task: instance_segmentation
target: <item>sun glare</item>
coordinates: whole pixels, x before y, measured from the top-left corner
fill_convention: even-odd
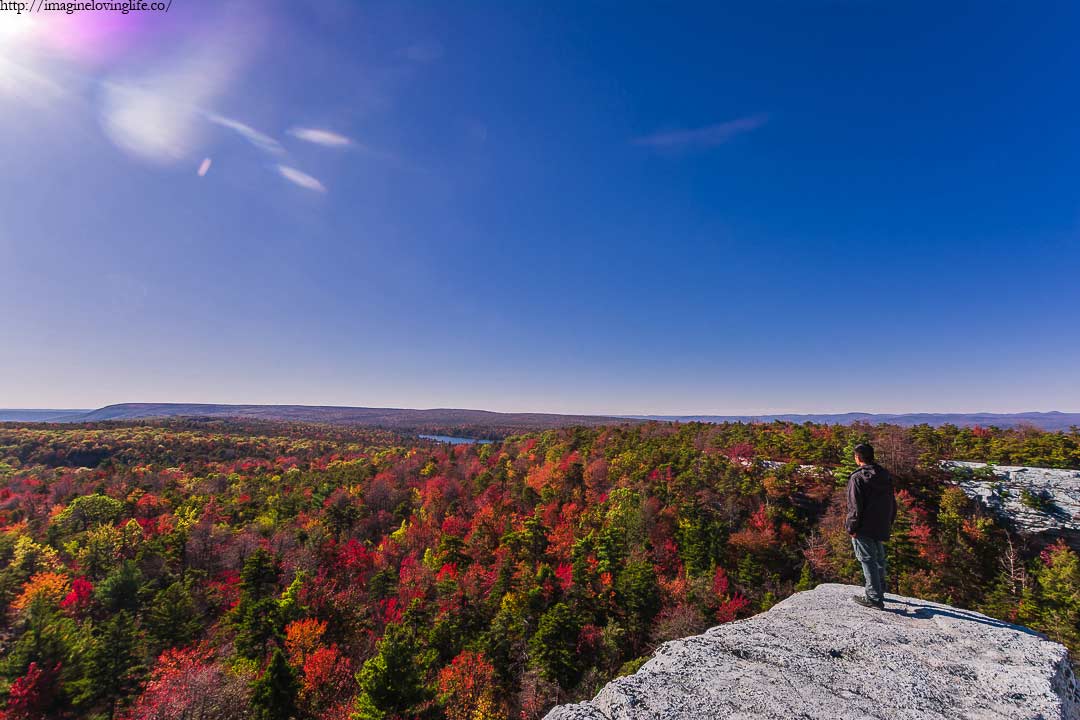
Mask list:
[[[35,69],[34,48],[31,41],[37,29],[37,22],[27,14],[0,13],[0,97],[14,98],[24,104],[37,105],[46,102],[55,95],[55,88],[52,83]]]
[[[9,52],[18,48],[32,33],[35,27],[35,20],[28,14],[5,14],[0,21],[0,53]]]

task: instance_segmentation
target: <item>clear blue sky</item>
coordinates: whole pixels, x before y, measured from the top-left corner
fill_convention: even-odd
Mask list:
[[[340,0],[217,3],[175,0],[168,16],[0,16],[0,339],[0,407],[87,407],[131,401],[248,402],[628,413],[818,411],[1080,410],[1080,6],[1074,3],[739,2],[657,7],[655,3],[509,2],[368,3]]]

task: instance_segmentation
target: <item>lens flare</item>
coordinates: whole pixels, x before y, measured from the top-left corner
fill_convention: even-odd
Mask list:
[[[42,51],[87,65],[97,65],[116,60],[142,47],[149,47],[158,42],[165,28],[166,17],[161,13],[137,13],[101,12],[84,12],[72,14],[52,13],[39,14],[33,18],[37,30],[35,43]]]
[[[28,14],[18,14],[6,13],[0,23],[0,53],[7,53],[28,40],[37,28],[37,24],[32,16]]]

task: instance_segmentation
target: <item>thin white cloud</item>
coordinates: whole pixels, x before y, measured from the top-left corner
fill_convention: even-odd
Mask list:
[[[343,135],[328,130],[313,128],[295,127],[289,130],[290,135],[304,141],[328,147],[336,148],[352,146],[354,141]]]
[[[244,123],[211,112],[207,117],[210,122],[234,131],[256,147],[268,153],[279,155],[285,152],[278,141],[266,134],[259,131]]]
[[[279,164],[277,167],[280,174],[289,181],[303,188],[322,193],[328,191],[322,182],[308,174],[289,166]]]
[[[143,159],[159,163],[172,163],[184,158],[199,141],[199,129],[195,114],[189,106],[175,100],[167,94],[161,94],[126,85],[107,83],[102,100],[102,126],[109,138],[121,149]]]
[[[233,23],[241,21],[238,15],[226,24],[217,26],[181,52],[146,66],[123,67],[118,73],[104,80],[100,109],[102,126],[108,137],[121,149],[143,160],[164,164],[190,160],[206,142],[207,131],[206,120],[223,124],[242,134],[250,128],[205,111],[226,95],[240,74],[247,53],[245,40],[237,41]],[[261,139],[249,133],[246,137],[253,142]]]
[[[655,133],[634,139],[634,144],[661,149],[688,147],[709,147],[724,144],[737,136],[758,129],[768,121],[769,116],[763,113],[738,118],[734,120],[693,129],[682,129]]]

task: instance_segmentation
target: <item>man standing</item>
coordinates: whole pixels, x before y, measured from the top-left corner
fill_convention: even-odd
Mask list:
[[[885,543],[889,538],[897,510],[891,474],[875,462],[873,447],[866,442],[855,447],[855,461],[860,467],[850,475],[847,487],[847,510],[846,529],[851,537],[855,554],[861,565],[865,579],[865,596],[854,595],[855,602],[866,607],[884,609],[886,558]]]

